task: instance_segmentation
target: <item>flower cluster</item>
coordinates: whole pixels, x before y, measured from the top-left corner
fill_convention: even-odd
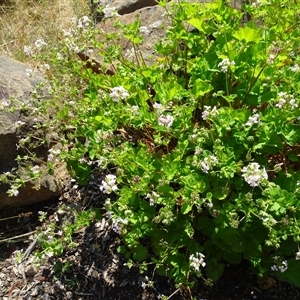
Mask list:
[[[295,66],[290,67],[290,69],[291,71],[296,73],[300,71],[300,68],[298,64],[293,65]]]
[[[85,16],[81,17],[78,21],[77,28],[85,30],[85,29],[89,27],[92,23],[89,17]]]
[[[139,106],[134,105],[134,106],[131,107],[132,111],[132,112],[134,115],[138,115],[139,113]]]
[[[263,179],[268,179],[268,176],[266,171],[265,168],[260,169],[260,165],[258,163],[254,162],[255,163],[250,163],[247,167],[243,167],[242,170],[242,176],[249,185],[253,187],[258,186]]]
[[[150,206],[153,206],[158,198],[159,198],[159,194],[158,194],[155,192],[153,190],[151,194],[147,193],[146,198],[150,200],[149,201]]]
[[[165,115],[161,114],[163,113],[165,109],[162,104],[155,102],[153,105],[153,107],[158,115],[159,115],[158,122],[158,124],[167,128],[170,128],[172,125],[174,121],[174,117],[170,115]]]
[[[203,120],[207,120],[209,118],[214,117],[218,115],[218,111],[215,105],[213,108],[209,106],[204,106],[204,110],[202,114],[202,118]]]
[[[19,191],[17,186],[12,186],[11,189],[10,188],[7,192],[10,197],[12,196],[16,196],[15,197],[19,195]]]
[[[252,116],[250,116],[246,124],[244,125],[248,126],[252,126],[254,124],[262,124],[262,122],[260,120],[260,115],[257,113],[256,113]]]
[[[31,68],[27,68],[26,70],[25,68],[25,72],[26,76],[27,76],[31,77],[33,73],[33,70]]]
[[[213,155],[208,155],[210,156],[205,157],[203,161],[199,164],[201,164],[201,168],[204,173],[208,173],[208,172],[212,166],[216,165],[218,162],[218,161],[217,157]]]
[[[153,105],[153,107],[156,111],[158,114],[162,114],[162,113],[164,110],[163,106],[162,105],[162,104],[155,102]]]
[[[173,117],[170,115],[160,115],[160,116],[158,120],[158,124],[167,128],[170,128],[172,125],[174,121],[174,117]]]
[[[205,261],[204,260],[205,256],[202,253],[196,252],[195,256],[194,254],[190,255],[189,259],[190,263],[190,265],[196,272],[200,272],[200,266],[205,267],[206,265]]]
[[[122,225],[127,225],[128,223],[128,221],[126,219],[118,218],[116,219],[112,222],[112,230],[116,233],[120,235],[122,231]]]
[[[153,288],[154,286],[154,282],[147,277],[149,276],[145,276],[145,281],[142,282],[141,285],[143,289],[149,288]]]
[[[124,58],[130,59],[135,57],[135,51],[133,47],[131,48],[126,50],[126,52],[124,56],[126,57]]]
[[[259,8],[262,4],[260,0],[256,0],[258,1],[252,3],[252,6],[256,8]]]
[[[52,148],[48,150],[49,153],[47,159],[48,162],[58,162],[58,158],[57,158],[61,152],[61,150],[60,149],[56,149]]]
[[[100,189],[103,193],[108,194],[109,194],[118,190],[118,188],[116,184],[116,176],[111,174],[107,174],[105,180],[102,180],[102,182],[100,186]]]
[[[41,172],[41,170],[39,166],[37,165],[36,165],[31,168],[31,172],[35,175],[42,173]]]
[[[223,59],[218,65],[218,67],[221,67],[221,71],[224,73],[227,73],[230,66],[234,66],[235,64],[235,62],[233,61],[231,61],[227,58]]]
[[[109,18],[119,16],[118,12],[116,8],[117,7],[110,7],[109,4],[101,11],[104,13],[104,18]]]
[[[279,98],[277,103],[275,105],[276,107],[281,109],[285,104],[289,105],[291,108],[292,109],[297,108],[298,106],[295,99],[294,99],[293,95],[289,94],[285,92],[279,92],[278,94]]]
[[[150,33],[150,31],[147,26],[141,26],[140,29],[140,33],[144,33],[145,35],[149,35]]]
[[[271,270],[274,271],[281,271],[279,272],[284,273],[288,268],[288,262],[286,260],[282,261],[281,260],[279,256],[274,256],[273,259],[275,260],[275,264],[271,266]]]
[[[36,51],[39,52],[46,46],[47,46],[47,44],[43,39],[40,39],[36,40],[34,44],[35,46]],[[29,56],[33,55],[34,51],[31,46],[29,46],[25,45],[24,48],[24,53],[28,56]]]
[[[113,101],[115,102],[119,102],[120,98],[122,100],[127,98],[128,96],[129,98],[129,93],[125,90],[123,86],[117,86],[119,87],[115,87],[111,89],[111,93],[109,94]]]

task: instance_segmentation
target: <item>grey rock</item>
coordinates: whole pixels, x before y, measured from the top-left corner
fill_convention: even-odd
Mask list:
[[[127,14],[131,13],[139,9],[146,7],[158,5],[156,0],[108,0],[104,3],[110,6],[108,7],[114,7],[120,15]],[[90,4],[91,13],[94,17],[95,22],[98,23],[102,20],[104,16],[102,13],[98,13],[97,10],[99,7],[99,1],[95,0],[91,0],[91,6]]]
[[[19,110],[15,110],[12,114],[8,109],[13,105],[20,108],[23,104],[28,105],[32,104],[32,93],[36,86],[42,82],[44,78],[41,74],[35,73],[32,77],[26,76],[26,71],[29,67],[25,64],[0,55],[0,174],[6,172],[10,172],[12,168],[18,167],[16,160],[19,153],[17,147],[18,139],[16,122],[20,121],[21,115]],[[9,197],[7,193],[9,186],[5,184],[0,184],[0,209],[6,206],[18,206],[27,205],[43,201],[59,195],[63,185],[63,181],[67,173],[66,168],[62,165],[56,169],[54,175],[45,175],[39,180],[38,185],[33,182],[29,182],[23,187],[19,189],[19,195],[14,197]],[[47,153],[47,148],[43,151]]]
[[[2,172],[16,166],[15,158],[17,154],[17,149],[16,145],[17,141],[16,134],[16,128],[15,124],[19,119],[19,112],[7,113],[2,109],[11,104],[11,99],[17,99],[19,103],[28,101],[31,93],[35,86],[40,83],[43,79],[42,75],[37,74],[31,77],[26,76],[26,69],[29,69],[26,65],[0,55],[0,172]]]
[[[38,271],[36,267],[32,264],[29,265],[25,267],[25,272],[26,276],[31,277],[32,277],[37,274]]]

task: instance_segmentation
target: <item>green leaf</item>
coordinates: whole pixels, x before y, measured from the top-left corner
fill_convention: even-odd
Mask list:
[[[278,211],[281,207],[278,203],[274,203],[269,209],[271,211]]]
[[[133,259],[139,262],[140,262],[144,261],[147,257],[148,256],[148,252],[147,248],[141,245],[139,245],[134,249],[133,258]]]
[[[213,279],[211,280],[216,281],[220,278],[224,271],[225,266],[224,264],[217,261],[217,260],[213,258],[209,260],[208,259],[207,264],[206,273],[208,278]]]
[[[241,27],[235,32],[232,35],[240,41],[244,40],[245,41],[248,43],[249,42],[255,42],[260,40],[261,38],[261,30],[259,29],[255,29],[245,26],[246,27]]]
[[[181,211],[183,214],[187,214],[192,210],[193,204],[191,203],[187,200],[185,201],[184,201],[181,207]]]
[[[194,84],[192,88],[192,92],[196,99],[197,97],[203,96],[209,92],[213,90],[213,86],[211,84],[200,79],[197,79]]]
[[[201,32],[206,33],[205,28],[204,30],[205,26],[203,22],[203,19],[199,20],[201,19],[195,18],[191,18],[193,19],[187,20],[187,24],[188,23],[193,26]]]
[[[194,233],[193,227],[192,227],[191,223],[187,221],[184,226],[184,232],[191,238],[193,237]]]
[[[202,231],[200,232],[206,235],[209,236],[214,232],[214,224],[213,219],[209,218],[205,216],[200,216],[202,217],[198,217],[197,220],[196,226]]]
[[[298,162],[299,160],[298,156],[296,155],[298,154],[293,153],[289,153],[288,156],[289,161],[294,162]]]

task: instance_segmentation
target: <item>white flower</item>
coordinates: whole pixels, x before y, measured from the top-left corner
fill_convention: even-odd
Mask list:
[[[109,194],[118,190],[118,188],[116,184],[116,176],[111,174],[108,174],[104,180],[102,180],[102,184],[100,186],[100,190],[105,194]]]
[[[260,115],[257,113],[252,116],[250,116],[246,124],[244,125],[248,126],[252,126],[254,124],[261,124],[260,119]]]
[[[111,93],[109,94],[113,101],[115,102],[119,102],[120,99],[124,99],[128,97],[129,97],[129,93],[125,90],[123,86],[117,86],[119,87],[115,87],[111,89]]]
[[[24,52],[27,56],[31,56],[33,53],[32,47],[30,46],[26,46],[25,44],[24,48]]]
[[[50,70],[50,65],[48,64],[42,64],[40,67],[41,72],[43,72],[43,74],[46,70]]]
[[[242,172],[243,173],[242,176],[249,185],[253,187],[258,186],[263,179],[268,179],[268,176],[266,171],[265,168],[260,169],[260,165],[258,163],[254,162],[255,163],[250,163],[247,167],[243,167]]]
[[[39,166],[37,165],[36,165],[31,168],[31,172],[34,174],[39,174],[41,171]]]
[[[12,187],[11,189],[6,192],[10,195],[8,196],[18,196],[19,192],[17,188],[16,187]]]
[[[288,268],[288,262],[286,260],[282,261],[281,261],[279,256],[274,256],[273,259],[275,260],[275,264],[271,266],[271,270],[274,271],[281,271],[279,272],[284,273]]]
[[[275,107],[279,108],[281,109],[285,104],[289,105],[291,109],[297,108],[298,106],[298,105],[292,94],[289,94],[285,92],[279,92],[278,95],[279,98],[277,104],[276,102]]]
[[[270,64],[274,63],[274,58],[275,60],[276,56],[275,54],[270,54],[269,56],[268,63]]]
[[[153,206],[158,198],[159,198],[159,194],[158,194],[155,192],[153,190],[151,194],[148,193],[146,196],[147,199],[149,199],[149,202],[150,206]]]
[[[15,126],[18,128],[23,126],[24,124],[25,126],[25,122],[21,121],[17,121],[16,123],[15,121]]]
[[[298,104],[297,104],[295,99],[293,98],[289,101],[289,105],[291,106],[291,109],[297,108],[298,106]]]
[[[153,107],[159,115],[160,114],[164,111],[162,110],[164,110],[162,105],[159,103],[155,102],[153,105]]]
[[[26,75],[27,76],[31,77],[32,76],[33,70],[29,68],[30,69],[25,69]]]
[[[131,49],[127,49],[125,54],[125,58],[130,59],[134,57],[135,55],[135,51],[133,47]]]
[[[123,225],[121,224],[126,225],[129,223],[128,222],[126,219],[118,218],[116,219],[112,222],[112,230],[118,234],[121,234]]]
[[[161,26],[162,22],[160,21],[156,21],[149,26],[151,28],[157,28]]]
[[[88,18],[90,17],[85,16],[81,17],[78,21],[77,28],[84,29],[85,29],[90,26],[91,22],[92,21]]]
[[[138,115],[139,113],[139,107],[137,106],[132,106],[131,109],[132,107],[132,111],[134,115]]]
[[[218,161],[217,157],[213,155],[208,155],[210,156],[205,157],[203,161],[200,163],[202,171],[205,173],[209,173],[208,172],[212,166],[216,165],[218,162]]]
[[[279,108],[282,108],[283,106],[286,102],[287,101],[283,98],[280,98],[278,102],[275,106]]]
[[[43,39],[38,39],[37,41],[36,39],[35,46],[38,52],[40,52],[43,47],[48,45],[47,44]]]
[[[235,62],[233,61],[231,61],[227,58],[223,59],[218,65],[218,67],[221,67],[221,71],[225,73],[227,72],[229,67],[232,66],[236,65],[235,64]]]
[[[104,8],[102,12],[104,13],[104,18],[108,18],[118,16],[120,15],[118,13],[116,7],[111,7],[108,5],[107,4],[105,8]]]
[[[207,120],[207,118],[209,118],[214,117],[218,115],[218,111],[215,105],[212,109],[210,106],[204,106],[204,110],[202,114],[202,118],[203,120]]]
[[[144,282],[143,283],[142,281],[141,286],[144,290],[147,286],[148,285]]]
[[[52,148],[48,150],[49,153],[47,159],[48,162],[58,162],[57,156],[61,153],[61,150],[59,149],[54,149]]]
[[[204,260],[205,256],[202,253],[196,252],[195,256],[194,254],[190,255],[189,259],[190,263],[190,266],[197,272],[201,271],[200,270],[200,266],[205,267],[206,265],[205,261]]]
[[[59,60],[63,60],[63,55],[61,53],[57,53],[57,59]]]
[[[293,65],[295,66],[290,67],[290,69],[292,72],[296,72],[295,73],[300,71],[300,68],[298,64]]]
[[[260,0],[256,0],[258,1],[252,3],[252,6],[256,8],[260,7],[262,4]]]
[[[172,126],[174,119],[172,116],[168,115],[167,116],[161,115],[158,120],[158,124],[167,128],[170,128]]]
[[[147,26],[141,26],[140,29],[140,33],[145,33],[147,35],[151,34],[150,33],[150,31]]]

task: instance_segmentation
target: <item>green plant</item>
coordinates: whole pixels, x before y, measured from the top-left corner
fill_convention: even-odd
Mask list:
[[[299,170],[299,81],[300,71],[298,54],[299,48],[299,28],[298,3],[285,1],[262,1],[244,7],[253,20],[241,25],[242,13],[220,1],[205,4],[180,2],[170,6],[161,1],[170,23],[166,31],[166,37],[156,45],[157,61],[148,66],[138,50],[146,34],[139,20],[122,28],[120,35],[120,22],[116,21],[116,34],[106,34],[90,30],[88,19],[81,19],[76,31],[71,31],[61,48],[52,52],[51,75],[54,98],[48,109],[58,114],[52,125],[60,129],[69,150],[62,155],[73,177],[81,184],[86,184],[91,173],[104,178],[98,190],[108,196],[105,206],[115,232],[120,235],[125,246],[119,250],[131,261],[152,263],[159,274],[171,276],[178,284],[189,284],[199,277],[216,280],[221,276],[226,263],[238,264],[243,259],[248,260],[259,275],[273,274],[298,286],[300,282],[295,270],[299,268],[299,241],[300,237],[299,190],[300,175]],[[88,51],[87,45],[95,47],[102,58],[103,70],[95,73],[76,57],[74,50]],[[124,37],[132,44],[133,50],[125,54],[120,52],[119,37]],[[114,65],[114,75],[105,74],[106,65]],[[281,19],[273,17],[280,8]],[[81,36],[88,37],[89,45]]]

